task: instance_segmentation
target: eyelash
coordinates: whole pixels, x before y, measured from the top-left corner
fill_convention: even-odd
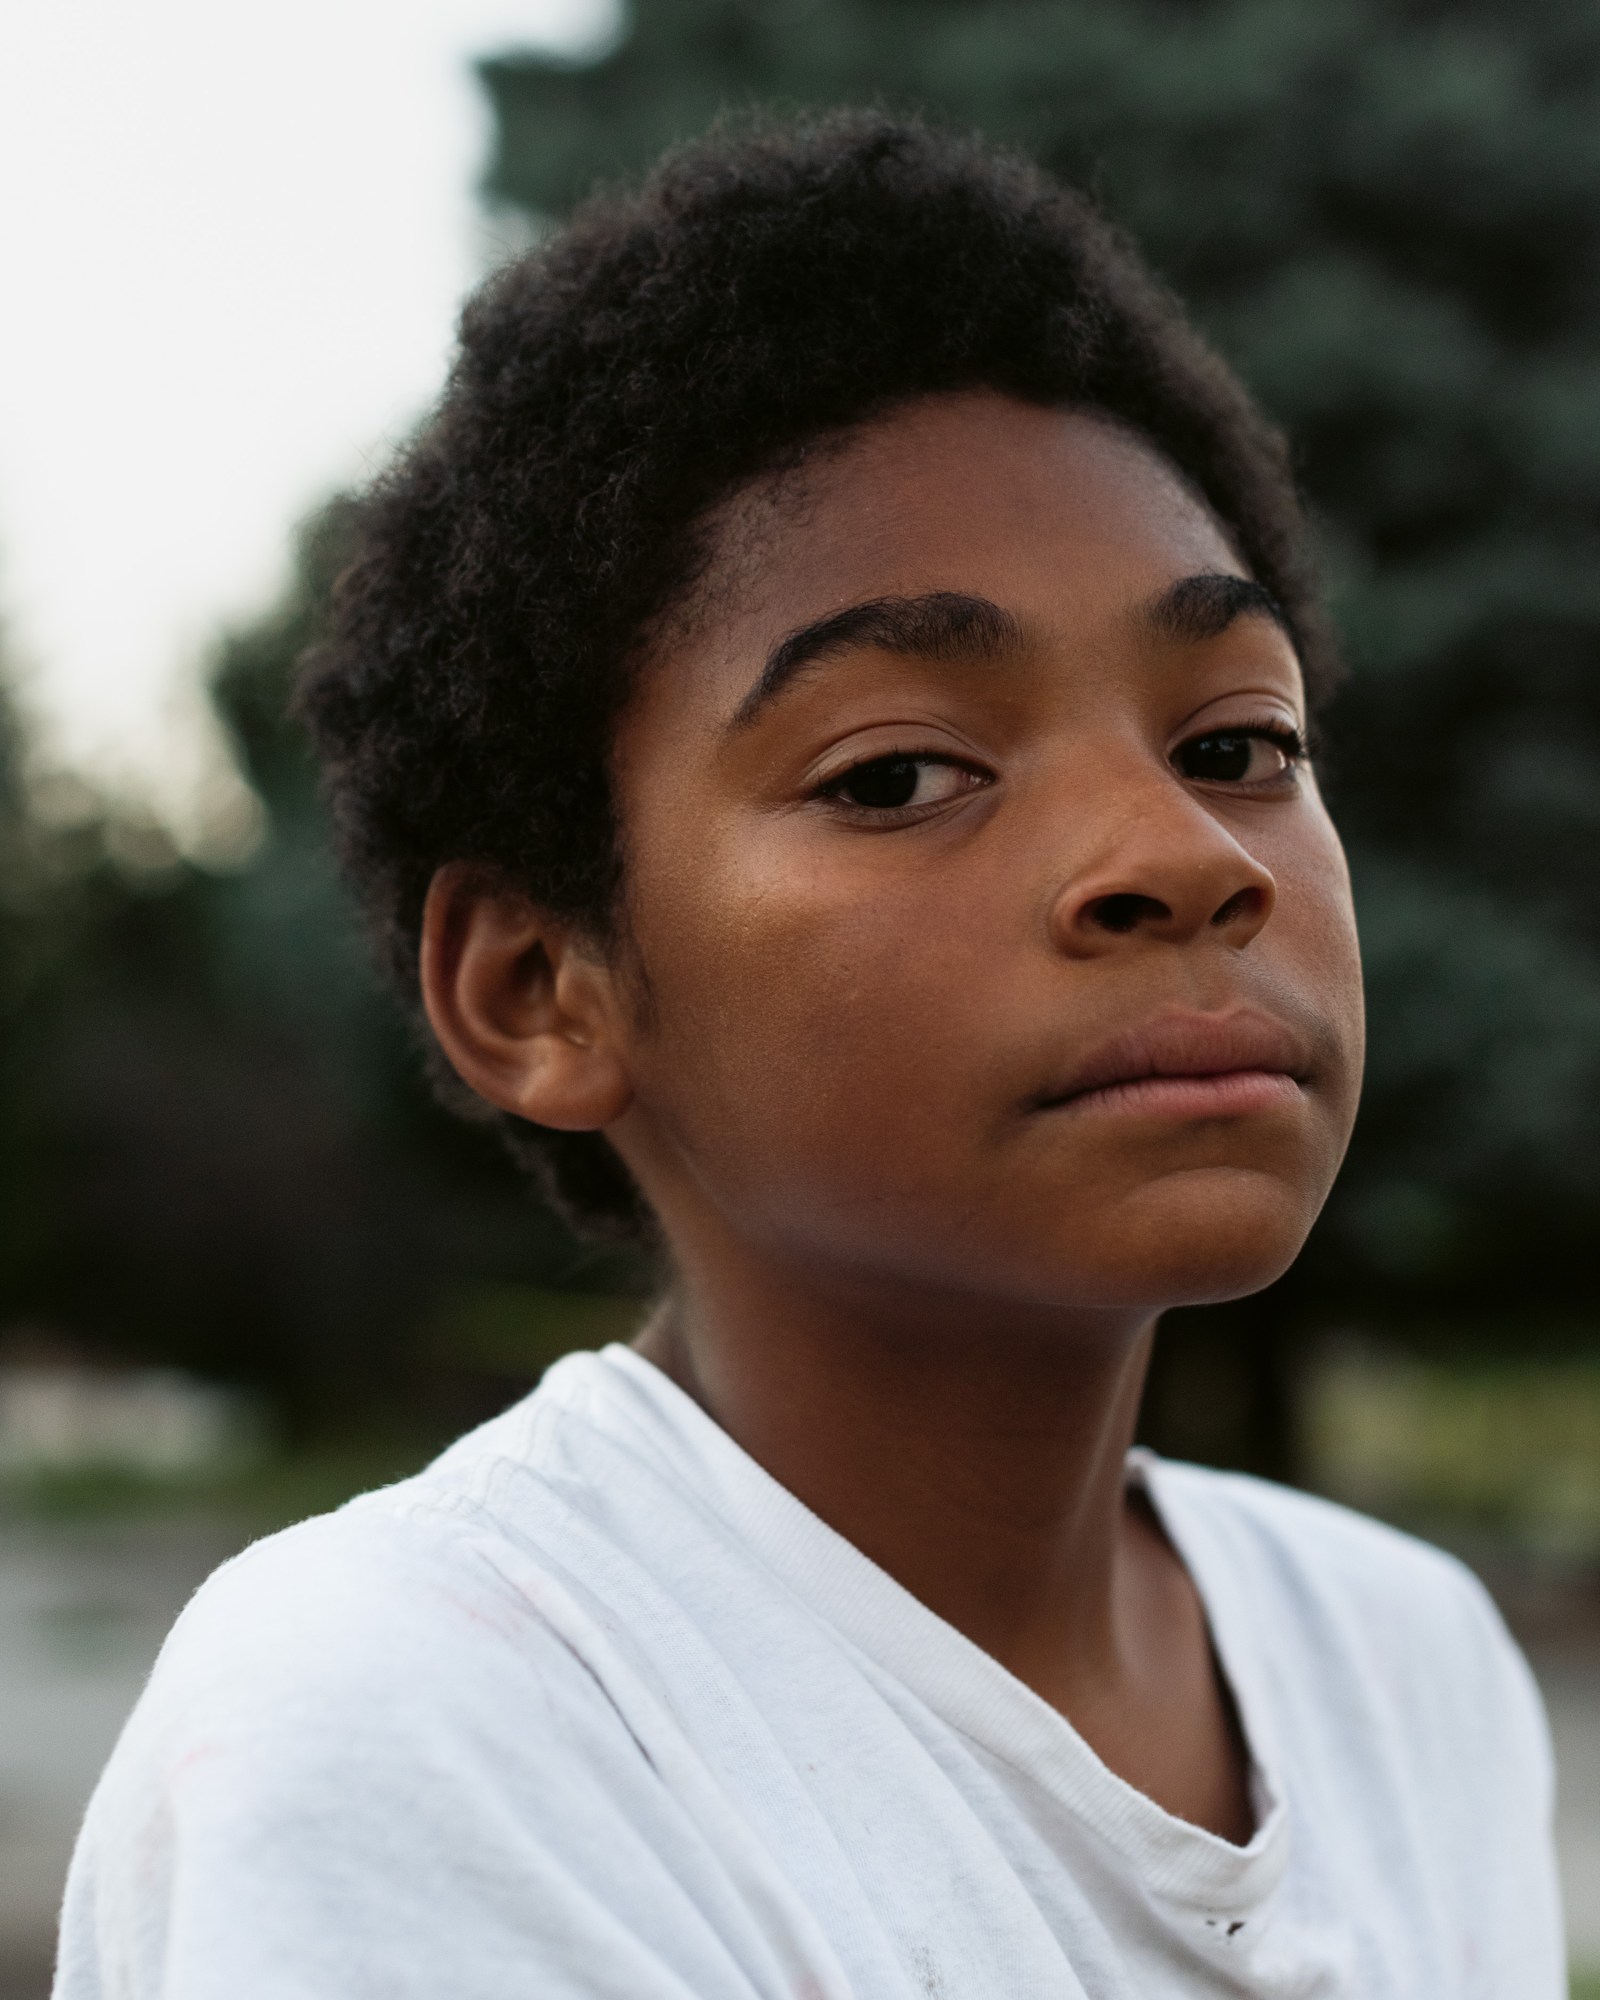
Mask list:
[[[815,795],[861,826],[888,829],[918,823],[950,801],[944,800],[901,806],[870,806],[843,798],[844,788],[862,772],[874,767],[899,763],[961,771],[974,781],[970,789],[977,790],[993,780],[983,771],[955,756],[931,751],[896,747],[860,759],[819,786]]]
[[[1273,742],[1296,762],[1309,760],[1311,752],[1307,734],[1297,727],[1276,717],[1266,717],[1259,720],[1202,732],[1202,736],[1244,736]]]
[[[949,801],[934,801],[922,806],[869,806],[843,798],[844,789],[860,772],[874,767],[899,763],[941,767],[963,771],[976,781],[971,789],[980,789],[990,778],[960,759],[946,754],[897,747],[860,759],[819,786],[815,795],[862,824],[888,828],[916,823]],[[1298,728],[1274,717],[1214,728],[1185,739],[1172,754],[1175,759],[1186,748],[1218,738],[1248,739],[1269,742],[1278,748],[1292,767],[1309,762],[1310,752],[1306,737]],[[1266,790],[1273,781],[1258,781],[1253,787],[1240,780],[1209,780],[1245,790]]]
[[[1281,752],[1290,768],[1276,779],[1259,780],[1252,784],[1242,779],[1205,778],[1192,773],[1179,772],[1192,782],[1221,784],[1240,791],[1265,791],[1277,784],[1297,779],[1299,769],[1310,761],[1310,750],[1306,735],[1297,727],[1278,717],[1263,717],[1255,720],[1216,726],[1186,738],[1171,752],[1174,765],[1184,751],[1200,744],[1221,739],[1269,742]]]

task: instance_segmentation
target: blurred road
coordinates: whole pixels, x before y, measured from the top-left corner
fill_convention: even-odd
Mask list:
[[[55,1909],[75,1828],[93,1782],[166,1630],[192,1589],[238,1542],[226,1522],[162,1517],[91,1523],[21,1522],[0,1516],[0,2000],[42,2000],[47,1992]],[[1568,1646],[1535,1659],[1550,1712],[1562,1785],[1559,1835],[1574,1954],[1581,1963],[1600,1966],[1600,1645]]]
[[[1574,1961],[1587,1968],[1600,1968],[1600,1646],[1537,1657],[1534,1662],[1551,1720],[1559,1783],[1557,1833],[1567,1911],[1567,1925]]]

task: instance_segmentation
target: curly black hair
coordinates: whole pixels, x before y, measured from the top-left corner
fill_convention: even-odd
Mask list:
[[[690,594],[708,559],[708,514],[746,481],[784,467],[807,446],[926,393],[985,387],[1040,404],[1097,410],[1145,434],[1205,497],[1251,570],[1283,605],[1314,695],[1334,669],[1283,445],[1236,379],[1188,327],[1180,308],[1084,197],[980,139],[871,110],[728,124],[666,156],[639,186],[597,193],[546,244],[495,273],[464,309],[459,355],[437,414],[359,505],[354,559],[336,590],[328,637],[308,663],[299,701],[322,756],[343,859],[415,1012],[420,915],[430,878],[445,861],[468,860],[605,939],[612,935],[623,868],[608,776],[610,736],[647,628]],[[568,1219],[593,1231],[636,1234],[649,1226],[631,1179],[599,1135],[554,1133],[507,1117],[507,1136]]]

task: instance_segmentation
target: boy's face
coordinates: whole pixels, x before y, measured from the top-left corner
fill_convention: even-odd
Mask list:
[[[1153,450],[1097,420],[976,393],[928,399],[888,416],[771,491],[740,497],[718,523],[720,556],[697,611],[662,641],[618,731],[617,778],[626,843],[630,942],[648,994],[622,1031],[634,1102],[611,1130],[672,1229],[720,1232],[800,1270],[1056,1305],[1148,1309],[1239,1294],[1272,1280],[1296,1254],[1338,1168],[1355,1111],[1363,1037],[1357,946],[1345,859],[1312,777],[1292,754],[1305,703],[1294,649],[1269,611],[1251,603],[1241,564],[1215,522]]]

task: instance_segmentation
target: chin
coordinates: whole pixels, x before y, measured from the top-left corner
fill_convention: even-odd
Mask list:
[[[1078,1213],[1068,1239],[1053,1246],[1058,1283],[1081,1298],[1087,1291],[1099,1305],[1157,1313],[1178,1306],[1222,1303],[1260,1291],[1281,1277],[1299,1254],[1322,1202],[1272,1176],[1240,1170],[1215,1169],[1177,1176],[1144,1188],[1093,1219]]]
[[[1177,1209],[1148,1244],[1149,1265],[1161,1274],[1166,1301],[1171,1306],[1220,1303],[1260,1291],[1280,1278],[1300,1254],[1322,1201],[1308,1201],[1304,1192],[1264,1175],[1221,1171],[1191,1177],[1202,1184],[1183,1190]]]

